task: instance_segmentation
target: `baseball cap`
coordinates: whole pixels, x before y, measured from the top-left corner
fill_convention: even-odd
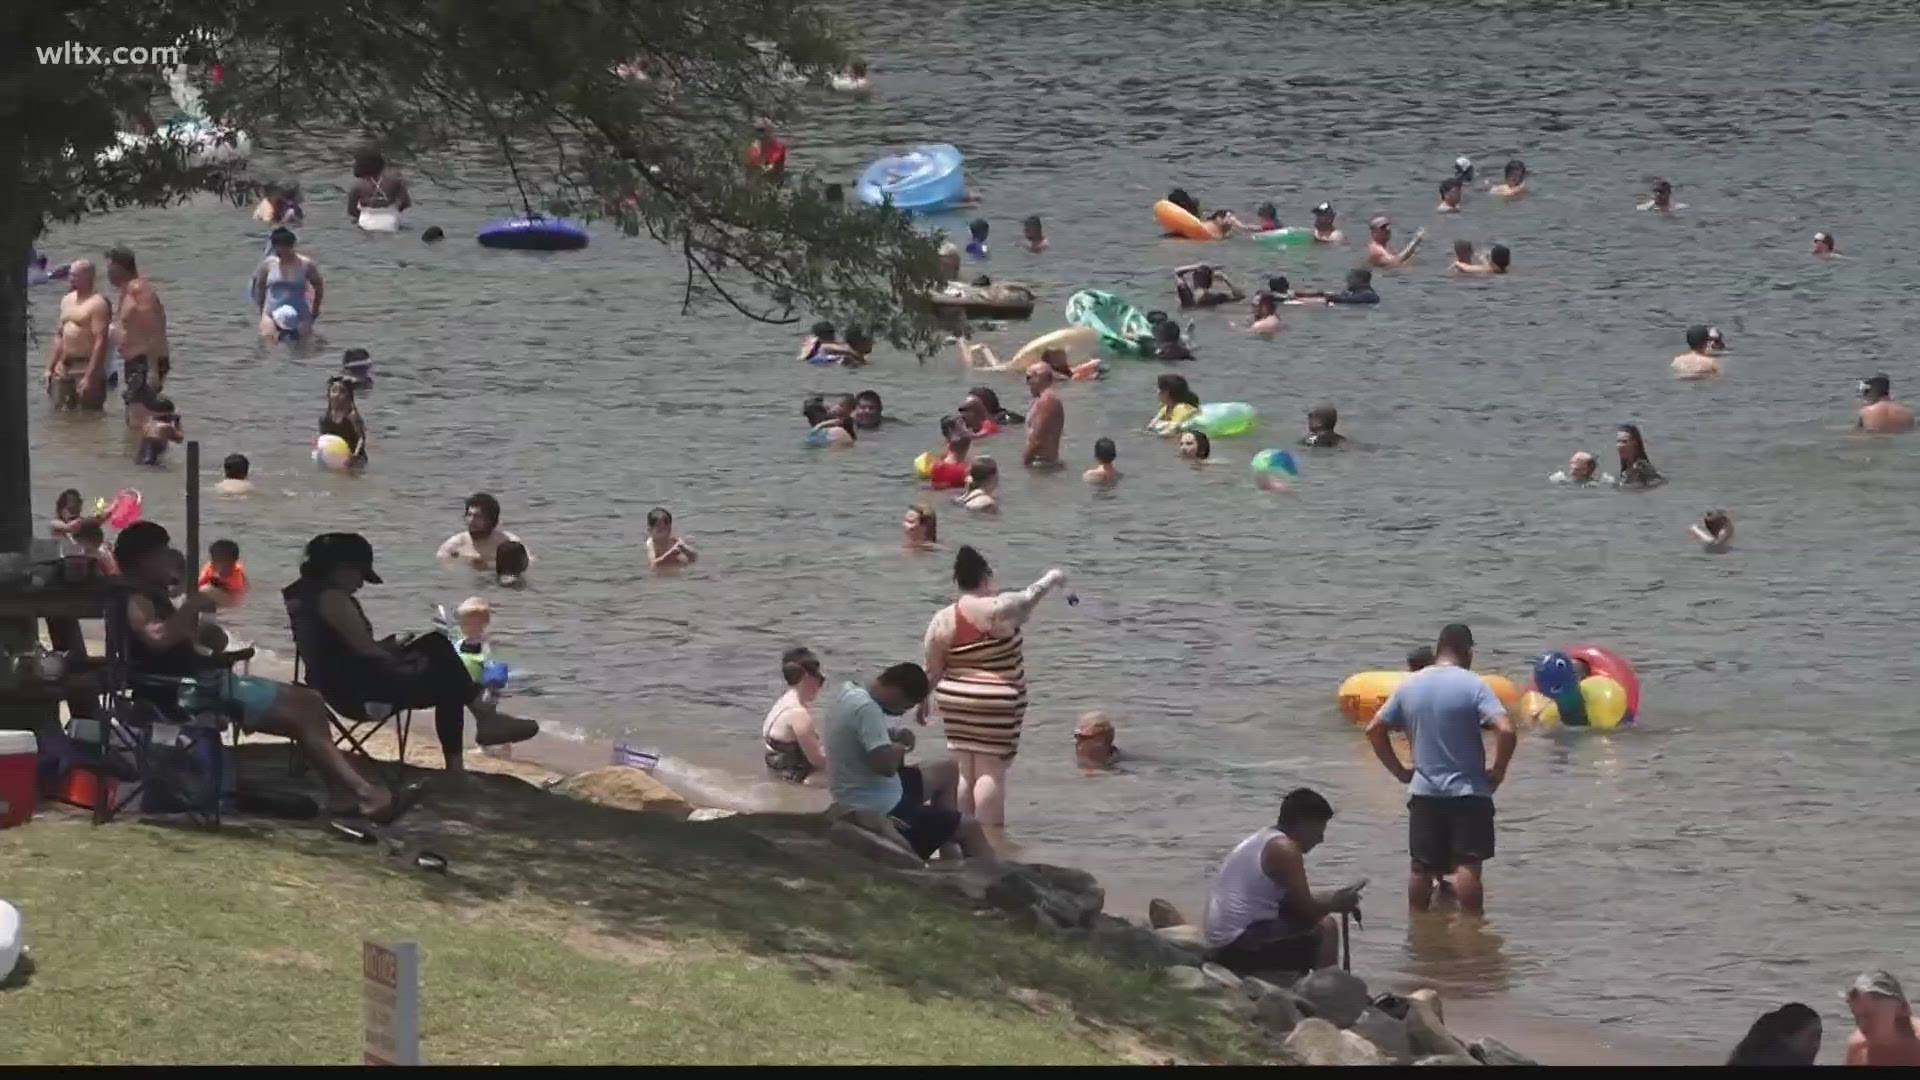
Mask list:
[[[1890,377],[1883,373],[1877,373],[1859,381],[1859,391],[1863,394],[1871,390],[1884,394],[1890,394]]]
[[[1870,995],[1889,998],[1902,1002],[1907,1001],[1900,983],[1893,975],[1885,971],[1870,971],[1859,974],[1842,997],[1849,998],[1860,995]]]
[[[315,573],[323,573],[342,566],[356,566],[361,569],[366,581],[373,584],[382,584],[383,580],[373,569],[373,549],[364,536],[356,533],[328,533],[315,536],[306,546],[305,559]]]
[[[1391,226],[1390,218],[1384,214],[1373,218],[1369,222],[1369,228],[1383,228]]]
[[[1330,214],[1334,212],[1330,203],[1326,202],[1322,202],[1314,207],[1312,212],[1317,215],[1324,214]]]

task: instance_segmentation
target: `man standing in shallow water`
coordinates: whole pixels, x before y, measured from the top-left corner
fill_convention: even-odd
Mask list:
[[[1408,784],[1410,877],[1407,894],[1412,911],[1428,911],[1438,884],[1448,881],[1464,912],[1478,917],[1484,910],[1483,863],[1495,853],[1494,805],[1492,795],[1502,783],[1518,741],[1504,707],[1485,681],[1471,671],[1473,636],[1465,624],[1450,624],[1440,632],[1433,665],[1408,675],[1364,731],[1379,760],[1395,778]],[[1402,764],[1389,736],[1394,730],[1406,732],[1412,752],[1413,767]],[[1496,732],[1495,762],[1487,767],[1481,728]]]
[[[466,529],[450,537],[437,552],[438,558],[461,561],[479,570],[495,569],[501,548],[509,544],[520,546],[519,537],[499,527],[501,509],[497,499],[486,493],[476,493],[467,500],[465,506]]]
[[[1883,433],[1906,431],[1914,426],[1914,414],[1911,408],[1891,398],[1890,379],[1886,374],[1876,374],[1860,382],[1859,386],[1864,403],[1858,414],[1857,427],[1868,432]]]
[[[1029,467],[1053,468],[1059,466],[1059,445],[1064,426],[1064,406],[1054,388],[1055,373],[1045,362],[1035,362],[1026,370],[1026,383],[1035,401],[1027,419],[1028,436],[1022,462]]]
[[[170,368],[170,350],[165,309],[153,287],[138,271],[134,253],[126,247],[115,247],[106,253],[108,280],[120,290],[118,320],[118,349],[124,365],[124,387],[130,425],[144,422],[145,404],[162,393]]]
[[[107,361],[112,306],[95,289],[95,269],[90,261],[82,259],[72,263],[69,276],[71,290],[60,302],[58,327],[44,378],[50,390],[57,380],[76,382],[76,399],[79,407],[90,410],[102,409],[106,395]],[[66,404],[65,394],[59,399]]]

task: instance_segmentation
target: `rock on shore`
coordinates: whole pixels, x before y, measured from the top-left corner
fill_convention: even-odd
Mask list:
[[[694,808],[687,800],[644,770],[623,766],[607,766],[574,775],[555,785],[553,790],[569,796],[602,805],[624,809],[664,814],[683,821],[691,816]]]

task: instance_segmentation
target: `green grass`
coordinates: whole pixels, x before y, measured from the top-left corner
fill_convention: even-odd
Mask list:
[[[314,828],[231,823],[218,834],[134,821],[99,828],[58,815],[0,834],[0,894],[22,909],[40,970],[27,987],[0,992],[0,1063],[357,1063],[360,1033],[360,942],[371,935],[421,942],[423,1052],[430,1063],[873,1063],[1082,1064],[1173,1059],[1231,1062],[1259,1060],[1259,1045],[1240,1023],[1153,978],[951,903],[839,852],[808,819],[743,819],[693,824],[573,802],[507,778],[477,777],[465,796],[440,798],[408,819],[407,841],[448,856],[451,874],[427,874],[385,851],[335,840]]]

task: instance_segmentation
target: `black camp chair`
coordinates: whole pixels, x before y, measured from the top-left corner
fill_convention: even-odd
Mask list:
[[[317,678],[309,659],[321,647],[300,608],[301,600],[297,590],[289,589],[283,595],[295,644],[294,683],[312,689],[323,697],[330,711],[335,743],[348,753],[375,760],[365,744],[389,725],[393,726],[398,755],[390,767],[395,775],[404,773],[406,756],[413,710],[395,705],[365,700],[362,692],[352,686],[332,685],[325,678]]]

